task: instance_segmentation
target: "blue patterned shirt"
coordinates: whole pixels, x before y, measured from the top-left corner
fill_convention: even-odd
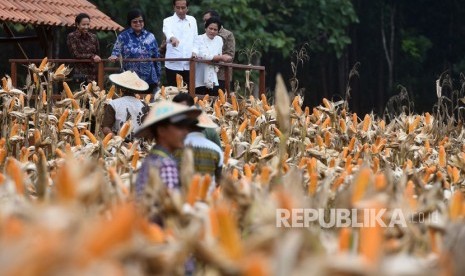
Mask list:
[[[144,29],[142,31],[138,36],[132,28],[128,28],[118,35],[111,55],[119,57],[121,54],[123,58],[156,58],[160,57],[159,54],[158,45],[155,36],[151,33]],[[160,62],[127,62],[123,64],[124,71],[131,70],[136,72],[138,76],[149,84],[155,84],[160,81],[161,71],[161,67]]]

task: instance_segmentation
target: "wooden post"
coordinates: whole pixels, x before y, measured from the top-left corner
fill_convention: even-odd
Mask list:
[[[261,94],[265,94],[266,90],[265,92],[265,70],[260,70],[259,79],[259,92],[260,96]]]
[[[226,90],[225,92],[228,96],[230,92],[230,81],[231,77],[230,72],[230,67],[228,66],[224,66],[225,78],[225,90]]]
[[[16,62],[11,62],[11,73],[10,71],[11,75],[12,83],[13,87],[17,87],[17,66]]]
[[[104,88],[104,62],[102,61],[101,60],[98,64],[98,72],[97,81],[98,85],[102,91]]]
[[[188,91],[192,98],[195,98],[195,70],[196,64],[194,60],[195,59],[190,59],[189,64],[190,62],[189,78],[189,82]]]

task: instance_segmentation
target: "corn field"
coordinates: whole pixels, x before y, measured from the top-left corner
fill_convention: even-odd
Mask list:
[[[54,84],[63,80],[71,70],[65,65],[56,66],[44,59],[40,65],[30,65],[25,89],[14,88],[8,75],[2,79],[1,100],[0,183],[0,270],[2,275],[124,274],[133,275],[184,275],[185,261],[196,260],[195,275],[437,275],[462,275],[465,271],[465,265],[461,260],[465,246],[464,224],[465,204],[463,197],[465,168],[464,128],[460,123],[444,119],[441,113],[412,114],[404,111],[386,121],[373,114],[358,115],[346,109],[346,101],[335,102],[324,99],[319,107],[301,109],[302,97],[290,98],[282,80],[278,78],[273,105],[265,96],[244,98],[228,97],[220,91],[218,98],[206,96],[195,101],[218,124],[224,152],[223,178],[220,187],[209,194],[210,177],[194,173],[192,153],[185,151],[180,170],[182,190],[166,190],[156,171],[152,172],[141,201],[135,201],[133,189],[139,166],[151,147],[148,141],[124,142],[131,127],[129,121],[117,135],[102,136],[99,131],[105,104],[119,95],[113,86],[107,92],[92,83],[72,92],[64,81],[62,91],[53,91]],[[366,208],[385,209],[382,220],[389,221],[398,208],[407,219],[407,227],[322,227],[317,221],[303,227],[277,227],[277,209],[291,210],[300,208],[328,210],[335,208],[362,210]],[[164,228],[149,222],[148,217],[155,215],[164,217]],[[162,89],[157,99],[170,98],[174,90]],[[62,99],[52,103],[51,95],[61,93]]]

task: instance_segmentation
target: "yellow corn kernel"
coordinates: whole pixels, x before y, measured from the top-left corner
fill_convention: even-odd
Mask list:
[[[223,140],[223,144],[225,145],[229,144],[229,139],[227,135],[226,128],[225,130],[222,126],[220,133],[221,139]]]
[[[356,128],[358,124],[358,118],[356,113],[353,113],[352,116],[352,125]]]
[[[324,137],[324,141],[326,142],[324,142],[326,147],[330,147],[331,143],[331,135],[329,131],[325,131]]]
[[[409,123],[409,128],[408,132],[409,134],[413,133],[419,124],[420,123],[421,117],[417,115],[414,120],[410,125]]]
[[[226,101],[225,93],[224,93],[222,89],[218,89],[219,101],[222,106]]]
[[[260,111],[258,111],[258,110],[251,107],[248,107],[247,110],[252,114],[258,117],[262,116],[261,115]]]
[[[371,123],[371,116],[370,116],[367,114],[366,113],[363,123],[363,129],[361,129],[365,132],[368,131],[369,128]]]
[[[356,178],[354,185],[354,190],[352,196],[352,204],[354,204],[361,200],[365,194],[367,188],[370,181],[371,173],[371,169],[367,168],[362,168]]]
[[[239,133],[243,133],[246,128],[248,121],[248,120],[246,117],[240,126],[238,130]]]
[[[56,70],[54,74],[56,75],[60,75],[64,74],[65,66],[65,64],[61,64]]]
[[[46,57],[44,57],[40,64],[38,68],[40,72],[44,71],[46,65],[48,61],[48,58]]]
[[[72,106],[75,110],[79,110],[80,109],[78,104],[76,100],[74,99],[71,100]]]
[[[339,125],[342,133],[345,133],[347,129],[346,123],[344,119],[340,118],[339,121]]]
[[[317,188],[318,178],[318,174],[314,172],[310,173],[310,180],[308,188],[308,193],[310,196],[314,196],[316,192]]]
[[[239,108],[236,97],[235,95],[231,95],[231,102],[233,110],[238,111],[239,109]]]
[[[110,133],[107,134],[102,141],[102,144],[105,149],[106,147],[107,146],[109,141],[112,139],[113,135],[114,134],[110,132]]]
[[[220,103],[219,101],[216,101],[214,105],[215,116],[218,118],[222,118],[222,114],[221,110]]]
[[[329,127],[331,124],[331,118],[328,116],[324,121],[322,125],[321,124],[321,128],[324,128],[322,129]]]
[[[181,75],[180,74],[176,74],[176,84],[178,89],[182,88],[183,84],[183,79]]]
[[[251,132],[251,142],[252,144],[255,140],[257,136],[257,134],[254,128]]]
[[[347,171],[343,171],[341,174],[334,182],[331,189],[332,189],[333,192],[337,190],[344,181],[347,173],[345,172]]]
[[[282,137],[282,133],[279,129],[274,126],[273,125],[273,130],[276,136],[281,137]]]
[[[430,125],[432,121],[432,119],[431,115],[427,112],[425,114],[425,123],[426,125]]]
[[[137,167],[137,163],[139,159],[140,155],[139,151],[137,149],[134,153],[133,157],[131,161],[131,165],[133,169],[136,169]]]
[[[1,149],[0,147],[0,165],[4,165],[3,164],[6,159],[7,155],[7,151],[6,149],[2,147]]]
[[[227,165],[230,157],[231,151],[231,146],[230,144],[226,144],[225,146],[224,153],[224,162],[223,162],[225,166]]]
[[[191,205],[193,205],[197,199],[199,194],[200,184],[200,179],[201,179],[200,175],[196,174],[193,177],[189,186],[189,190],[187,196],[186,202]]]
[[[293,107],[296,112],[296,113],[299,117],[303,112],[300,105],[300,96],[296,95],[298,96],[295,96],[293,101],[292,104]]]
[[[212,180],[210,175],[208,174],[206,174],[203,178],[202,183],[200,188],[199,197],[200,200],[205,201],[207,196],[208,191]]]
[[[339,252],[341,253],[348,252],[350,249],[351,238],[352,232],[350,228],[345,227],[341,229],[339,235]]]
[[[261,185],[263,186],[268,185],[269,181],[270,181],[270,177],[271,171],[270,167],[266,166],[265,166],[261,168],[260,181]]]
[[[93,134],[93,133],[86,129],[85,132],[85,133],[89,138],[93,144],[97,144],[98,142],[98,141],[94,135]]]
[[[81,146],[82,144],[81,137],[80,139],[80,134],[77,128],[78,127],[74,127],[73,129],[75,144],[77,146]]]
[[[63,151],[58,148],[55,149],[55,155],[56,153],[57,157],[61,158],[65,158],[66,156],[66,155]]]
[[[68,84],[66,83],[68,82],[63,82],[63,86],[66,96],[71,99],[74,99],[74,96]]]
[[[41,134],[39,130],[38,129],[34,129],[34,144],[36,145],[40,144],[41,140]]]
[[[5,167],[5,171],[8,176],[12,179],[14,184],[15,184],[16,191],[18,194],[23,195],[25,191],[24,182],[23,182],[25,178],[21,169],[17,161],[17,160],[12,157],[8,157],[6,161]]]
[[[6,77],[3,77],[2,80],[2,89],[7,92],[9,92],[8,82]],[[34,76],[36,75],[35,73]],[[38,80],[37,81],[38,83]]]
[[[131,128],[131,121],[129,120],[125,122],[121,128],[118,135],[122,138],[125,139],[129,133]]]
[[[28,161],[29,157],[29,149],[23,146],[21,149],[20,153],[20,157],[19,159],[21,163],[26,163]]]
[[[378,191],[384,190],[385,189],[387,185],[387,181],[386,176],[382,173],[377,173],[375,176],[374,183],[375,189]]]
[[[449,216],[452,221],[456,221],[461,217],[462,213],[463,199],[463,195],[461,191],[460,190],[456,190],[458,191],[455,191],[450,201],[449,208]]]
[[[58,129],[60,132],[63,128],[65,122],[69,114],[69,110],[67,108],[60,117],[58,123]]]
[[[19,135],[19,125],[18,123],[14,123],[10,131],[10,137],[14,136]]]
[[[322,137],[321,136],[317,134],[315,137],[315,141],[316,143],[319,147],[323,147],[324,146],[324,142]]]
[[[247,180],[251,181],[252,179],[252,173],[251,168],[249,164],[245,164],[243,168],[244,172],[244,175]]]
[[[237,224],[235,218],[230,212],[230,208],[225,205],[218,205],[216,208],[216,215],[218,223],[219,229],[219,242],[221,247],[227,255],[227,256],[233,260],[239,260],[242,256],[242,243],[239,235],[238,230]]]
[[[444,168],[446,166],[447,162],[446,158],[446,154],[444,146],[441,145],[439,148],[439,167]]]

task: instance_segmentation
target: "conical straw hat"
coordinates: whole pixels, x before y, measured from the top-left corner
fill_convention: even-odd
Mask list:
[[[218,126],[217,124],[213,122],[211,118],[204,112],[203,112],[197,117],[198,123],[196,124],[198,127],[205,128],[217,128]]]
[[[149,87],[148,83],[141,79],[135,72],[131,71],[124,71],[126,72],[115,74],[111,74],[109,77],[110,80],[117,85],[131,90],[140,91],[146,91]]]
[[[137,136],[144,136],[148,135],[147,130],[148,132],[149,127],[159,122],[169,118],[172,123],[177,123],[187,119],[195,119],[201,114],[201,110],[197,108],[190,108],[184,105],[176,103],[169,101],[163,100],[155,103],[151,105],[151,108],[148,114],[140,128],[135,134]]]

